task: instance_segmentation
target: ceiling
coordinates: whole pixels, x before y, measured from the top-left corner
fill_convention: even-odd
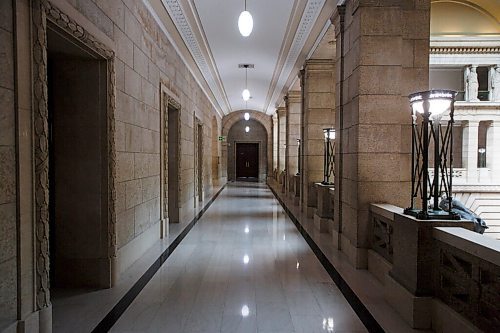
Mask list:
[[[283,95],[290,89],[301,89],[296,76],[307,58],[323,58],[333,56],[334,44],[334,30],[329,21],[337,4],[344,0],[247,0],[247,8],[254,18],[254,30],[248,38],[240,36],[237,25],[238,17],[244,7],[244,0],[142,0],[172,43],[219,114],[223,116],[235,111],[248,109],[273,114],[278,106],[283,103]],[[431,0],[433,4],[433,34],[455,36],[458,32],[448,27],[451,18],[445,20],[441,18],[449,14],[449,10],[438,13],[440,7],[452,5],[464,5],[488,16],[493,25],[497,24],[500,13],[499,0]],[[245,86],[245,70],[238,68],[238,64],[252,63],[256,67],[248,70],[248,87],[252,97],[247,103],[242,100],[241,93]],[[483,19],[478,21],[482,24],[486,24]],[[473,19],[468,15],[468,21]]]
[[[252,34],[245,38],[240,35],[237,24],[239,15],[244,8],[244,0],[143,0],[169,37],[214,106],[222,116],[240,110],[248,109],[272,114],[283,99],[284,94],[292,84],[296,83],[297,74],[305,59],[315,53],[322,57],[327,56],[331,47],[328,40],[333,38],[333,29],[328,30],[330,18],[336,6],[336,1],[318,0],[247,0],[247,10],[253,15],[254,27]],[[254,64],[256,68],[248,70],[248,88],[251,93],[251,99],[247,102],[243,101],[241,93],[245,86],[245,69],[238,69],[238,64]],[[326,34],[328,41],[321,40]]]

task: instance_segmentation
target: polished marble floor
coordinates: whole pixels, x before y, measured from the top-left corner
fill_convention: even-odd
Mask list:
[[[184,239],[113,327],[111,332],[233,332],[367,332],[365,328],[268,188],[264,184],[246,183],[234,183],[227,186],[204,215]]]

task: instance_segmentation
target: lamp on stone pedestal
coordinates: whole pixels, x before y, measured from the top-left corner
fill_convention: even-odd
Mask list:
[[[300,151],[301,147],[301,139],[297,139],[297,144],[298,148],[297,153],[297,166],[298,170],[296,174],[296,175],[300,175],[300,155],[301,149]]]
[[[430,90],[409,95],[412,120],[412,190],[410,207],[405,209],[404,213],[424,220],[435,219],[461,219],[458,215],[452,212],[452,192],[453,134],[455,91],[445,90]],[[418,196],[421,200],[420,210],[415,205],[415,200]],[[433,165],[429,167],[429,158],[433,157]],[[439,202],[442,196],[446,199],[441,206]],[[447,117],[446,125],[442,124],[443,117]]]
[[[324,151],[324,178],[321,184],[328,185],[334,184],[329,180],[334,176],[335,158],[334,154],[335,150],[335,128],[324,128],[323,131],[325,140]]]

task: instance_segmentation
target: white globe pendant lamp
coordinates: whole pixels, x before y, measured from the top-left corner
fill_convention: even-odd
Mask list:
[[[242,93],[242,97],[244,101],[248,101],[250,98],[250,91],[248,89],[244,89]]]
[[[238,21],[238,26],[240,33],[243,37],[247,37],[252,33],[253,27],[253,19],[251,14],[246,9],[246,0],[245,1],[245,7],[244,11],[240,14]]]
[[[249,65],[247,64],[244,65],[245,71],[245,88],[242,93],[242,97],[245,102],[246,102],[250,99],[251,95],[249,90],[248,89],[248,69]]]

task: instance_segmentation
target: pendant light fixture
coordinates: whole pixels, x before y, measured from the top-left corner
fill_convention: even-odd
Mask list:
[[[245,88],[242,93],[242,97],[244,101],[248,101],[249,100],[251,95],[250,96],[250,92],[248,89],[248,69],[249,65],[247,64],[244,65],[245,71]]]
[[[238,21],[238,25],[240,33],[243,37],[247,37],[252,33],[253,27],[253,19],[251,14],[247,11],[246,6],[246,0],[245,1],[245,6],[244,10],[240,15]]]

